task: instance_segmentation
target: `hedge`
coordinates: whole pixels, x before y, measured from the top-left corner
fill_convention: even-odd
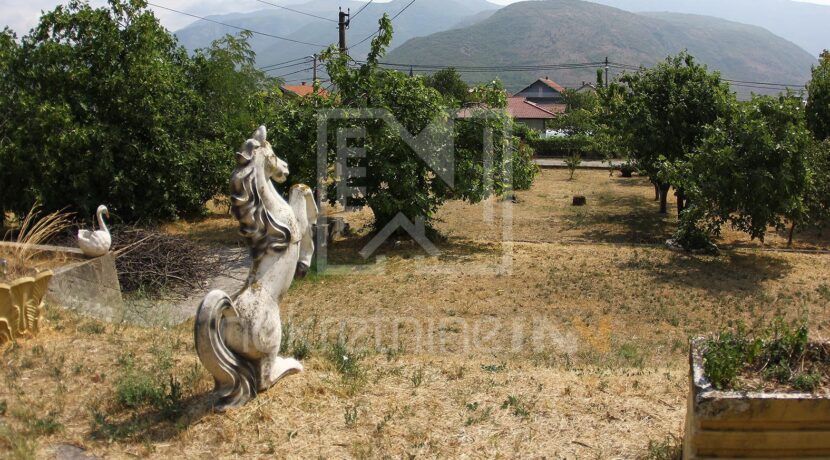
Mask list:
[[[596,149],[594,145],[592,137],[581,135],[576,136],[557,137],[538,139],[530,141],[531,146],[533,147],[537,156],[554,157],[566,157],[578,154],[584,159],[604,159],[603,154]]]

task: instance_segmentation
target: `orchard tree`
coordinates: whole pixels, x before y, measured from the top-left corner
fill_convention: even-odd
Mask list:
[[[502,127],[511,123],[503,108],[506,101],[503,91],[489,88],[478,89],[471,94],[485,102],[495,117],[458,122],[453,130],[447,121],[454,116],[455,109],[446,105],[444,99],[438,91],[425,85],[423,79],[380,67],[378,61],[388,47],[392,37],[391,22],[386,14],[379,22],[381,32],[372,40],[371,49],[364,64],[354,67],[348,56],[331,46],[322,56],[333,84],[337,87],[336,106],[347,113],[352,109],[357,115],[364,108],[387,110],[409,133],[418,133],[426,152],[451,152],[454,169],[452,186],[441,177],[449,169],[438,169],[429,165],[412,150],[395,129],[382,120],[343,120],[330,122],[335,127],[357,127],[364,132],[358,146],[365,148],[365,157],[356,159],[350,166],[365,168],[364,177],[337,177],[362,190],[346,197],[352,205],[368,205],[375,215],[375,229],[381,229],[400,213],[411,220],[423,218],[428,227],[439,206],[448,199],[459,199],[474,202],[487,198],[491,192],[500,194],[508,190],[511,182],[527,183],[526,177],[517,178],[508,174],[533,174],[534,168],[511,169],[503,166],[518,152],[527,156],[526,161],[530,164],[530,153],[527,149],[516,151],[512,138],[505,136]],[[492,128],[494,149],[491,163],[485,159],[482,139],[487,128]],[[337,152],[329,150],[330,160],[336,159]],[[328,195],[333,202],[338,197],[333,193]]]
[[[783,229],[784,219],[802,213],[804,206],[803,198],[808,184],[807,158],[811,144],[811,138],[805,124],[804,110],[799,96],[787,95],[778,97],[756,96],[750,102],[739,104],[732,113],[719,119],[704,131],[699,148],[666,168],[666,176],[671,182],[685,191],[688,202],[682,214],[675,240],[687,249],[700,249],[711,247],[709,241],[712,236],[718,235],[722,226],[728,224],[734,229],[748,233],[751,238],[763,241],[767,230],[771,225]]]
[[[469,87],[455,68],[449,67],[438,71],[424,78],[425,85],[436,90],[451,102],[452,106],[461,106],[467,99]]]
[[[240,137],[253,132],[262,122],[278,101],[279,87],[280,80],[270,78],[256,67],[255,54],[248,43],[252,32],[244,31],[238,36],[228,35],[213,42],[208,48],[196,50],[189,67],[189,77],[193,87],[203,101],[200,119],[205,121],[206,137],[223,139],[224,144],[235,147],[240,143]]]
[[[566,110],[564,114],[559,115],[550,122],[550,127],[564,131],[569,135],[594,135],[598,128],[598,119],[601,114],[601,109],[598,95],[593,92],[588,92],[580,93],[571,89],[567,89],[563,95],[566,106]]]
[[[0,228],[4,225],[5,210],[25,208],[27,201],[31,206],[31,200],[27,200],[27,191],[24,182],[20,181],[20,175],[28,165],[17,164],[21,159],[16,153],[16,145],[14,141],[19,120],[16,115],[19,111],[17,107],[18,92],[15,87],[12,77],[12,71],[18,64],[19,48],[16,37],[10,29],[6,28],[0,34]]]
[[[830,51],[825,50],[821,55],[819,65],[814,67],[812,71],[812,78],[808,86],[807,121],[809,127],[817,139],[822,140],[830,138]]]
[[[792,242],[793,231],[797,226],[801,228],[811,228],[822,230],[830,226],[830,139],[822,141],[813,141],[809,151],[808,158],[809,180],[806,187],[802,206],[791,216],[791,224],[789,241]]]
[[[22,214],[38,199],[48,211],[67,207],[88,217],[100,203],[107,203],[117,218],[126,221],[168,220],[204,212],[204,203],[225,188],[233,162],[231,152],[239,143],[240,130],[252,132],[259,112],[267,105],[258,99],[268,90],[261,76],[253,70],[252,56],[244,37],[223,39],[191,59],[172,34],[163,28],[143,0],[110,0],[107,8],[93,8],[86,2],[73,0],[43,15],[38,25],[15,46],[6,32],[0,41],[4,91],[0,104],[10,108],[2,128],[3,174],[14,178],[0,185],[0,204]],[[5,66],[10,54],[12,65]]]
[[[728,115],[734,97],[717,72],[711,74],[705,66],[697,63],[691,55],[685,52],[674,57],[670,57],[655,66],[621,78],[625,91],[624,103],[619,107],[622,125],[621,129],[626,132],[625,140],[640,169],[646,172],[659,191],[660,213],[667,213],[667,195],[672,185],[676,187],[678,198],[678,210],[682,211],[685,199],[685,190],[677,184],[672,184],[662,171],[671,163],[683,161],[700,146],[706,126]]]

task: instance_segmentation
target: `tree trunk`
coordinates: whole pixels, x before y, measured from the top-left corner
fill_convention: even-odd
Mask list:
[[[667,214],[667,199],[668,193],[670,189],[670,184],[661,184],[659,188],[660,210],[660,214]]]
[[[789,247],[793,246],[792,245],[794,230],[796,226],[795,222],[792,222],[791,225],[788,237],[788,241],[787,246]]]
[[[675,194],[677,198],[677,212],[678,218],[681,216],[682,212],[685,208],[685,195],[683,191],[681,190],[677,190]]]
[[[657,182],[652,182],[652,183],[654,187],[655,196],[654,201],[659,201],[660,199],[660,191],[659,186]]]

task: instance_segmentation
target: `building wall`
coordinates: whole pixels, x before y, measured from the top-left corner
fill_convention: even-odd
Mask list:
[[[547,120],[541,119],[524,119],[518,118],[514,121],[524,124],[532,129],[540,132],[544,132],[545,128],[545,121]]]

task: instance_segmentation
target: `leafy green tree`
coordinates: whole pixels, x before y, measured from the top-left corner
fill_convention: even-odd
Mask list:
[[[226,145],[235,146],[241,144],[240,137],[251,133],[260,125],[276,103],[279,90],[279,81],[268,77],[255,66],[255,54],[248,43],[252,32],[244,31],[238,36],[228,35],[213,42],[209,48],[196,50],[189,68],[189,78],[194,89],[199,95],[203,102],[202,108],[204,113],[199,114],[199,118],[206,121],[205,126],[209,137],[222,139]]]
[[[830,139],[822,141],[812,141],[807,158],[809,177],[804,194],[802,206],[795,208],[793,213],[789,216],[791,223],[789,238],[790,245],[795,227],[806,228],[812,228],[822,230],[830,226]]]
[[[0,228],[4,222],[6,209],[21,209],[25,207],[27,193],[24,188],[25,184],[20,181],[20,174],[24,173],[26,165],[19,165],[19,156],[15,154],[16,146],[14,142],[16,129],[15,122],[19,120],[17,114],[16,102],[18,95],[11,77],[12,70],[16,67],[19,52],[19,48],[16,37],[12,31],[7,28],[0,32]]]
[[[808,125],[818,140],[824,140],[830,138],[830,51],[825,50],[821,56],[819,65],[814,67],[812,71],[812,78],[808,86],[807,119]]]
[[[718,235],[724,223],[749,234],[751,238],[763,240],[770,225],[783,228],[784,218],[802,212],[804,195],[808,182],[807,159],[812,140],[805,124],[804,110],[800,98],[788,95],[779,97],[758,96],[748,103],[739,104],[732,114],[718,119],[703,133],[700,147],[682,159],[669,164],[665,171],[669,181],[686,191],[687,202],[675,239],[686,249],[700,249],[708,246],[710,237]]]
[[[475,202],[486,198],[492,191],[497,194],[505,192],[512,180],[509,160],[517,150],[510,138],[504,137],[502,127],[511,123],[505,111],[506,98],[498,83],[486,88],[478,88],[470,94],[485,104],[478,110],[489,111],[491,118],[456,122],[452,132],[448,132],[451,125],[443,122],[453,115],[454,110],[447,106],[439,92],[425,85],[423,78],[413,78],[401,72],[381,68],[377,63],[391,42],[392,32],[391,20],[385,15],[380,21],[380,33],[374,38],[365,64],[354,67],[348,57],[332,47],[321,55],[332,81],[337,87],[337,107],[346,111],[365,108],[386,109],[409,133],[422,133],[420,141],[429,144],[427,150],[439,152],[446,147],[443,142],[449,135],[453,140],[454,184],[450,186],[411,149],[393,128],[381,120],[362,120],[358,125],[366,132],[360,145],[366,149],[365,157],[350,165],[365,168],[365,177],[340,177],[354,187],[362,187],[362,192],[348,197],[351,205],[367,205],[374,211],[376,228],[380,229],[400,213],[410,219],[424,218],[427,227],[441,203],[452,198]],[[483,136],[488,128],[492,129],[494,150],[490,162],[484,156]],[[339,123],[331,123],[337,127],[355,126],[356,122],[345,120]],[[521,166],[520,173],[532,173],[533,168]],[[330,164],[337,153],[330,150]],[[335,194],[329,194],[332,201],[337,198]],[[424,128],[431,130],[424,136]]]
[[[697,63],[692,56],[684,52],[648,69],[642,69],[634,74],[624,76],[620,79],[626,89],[624,102],[619,108],[623,130],[627,132],[625,140],[640,169],[645,171],[658,188],[661,214],[667,212],[667,195],[672,185],[676,186],[678,195],[678,210],[682,211],[685,199],[685,189],[671,183],[661,171],[668,165],[674,162],[682,161],[699,147],[706,126],[728,115],[734,97],[717,72],[711,74],[705,66]]]
[[[467,99],[469,88],[467,84],[455,68],[450,67],[438,71],[424,78],[425,85],[436,90],[450,101],[452,101],[452,105],[462,105]]]
[[[588,92],[580,93],[568,88],[563,95],[566,106],[566,111],[549,122],[549,127],[563,131],[569,135],[593,135],[598,127],[598,119],[601,109],[598,96],[593,92]]]
[[[10,45],[7,32],[0,41],[0,60],[6,63],[10,54],[12,64],[3,70],[4,81],[13,96],[0,102],[11,109],[3,129],[4,147],[3,169],[9,168],[13,181],[0,185],[0,200],[5,208],[24,213],[34,200],[40,200],[48,211],[66,207],[88,216],[99,204],[106,203],[117,217],[124,221],[163,220],[203,213],[205,202],[225,188],[232,163],[232,149],[240,143],[240,132],[253,132],[258,114],[266,107],[264,78],[252,70],[252,56],[244,38],[225,38],[192,58],[160,24],[143,0],[110,0],[107,8],[93,8],[83,1],[73,0],[43,15],[37,27],[16,45]]]

